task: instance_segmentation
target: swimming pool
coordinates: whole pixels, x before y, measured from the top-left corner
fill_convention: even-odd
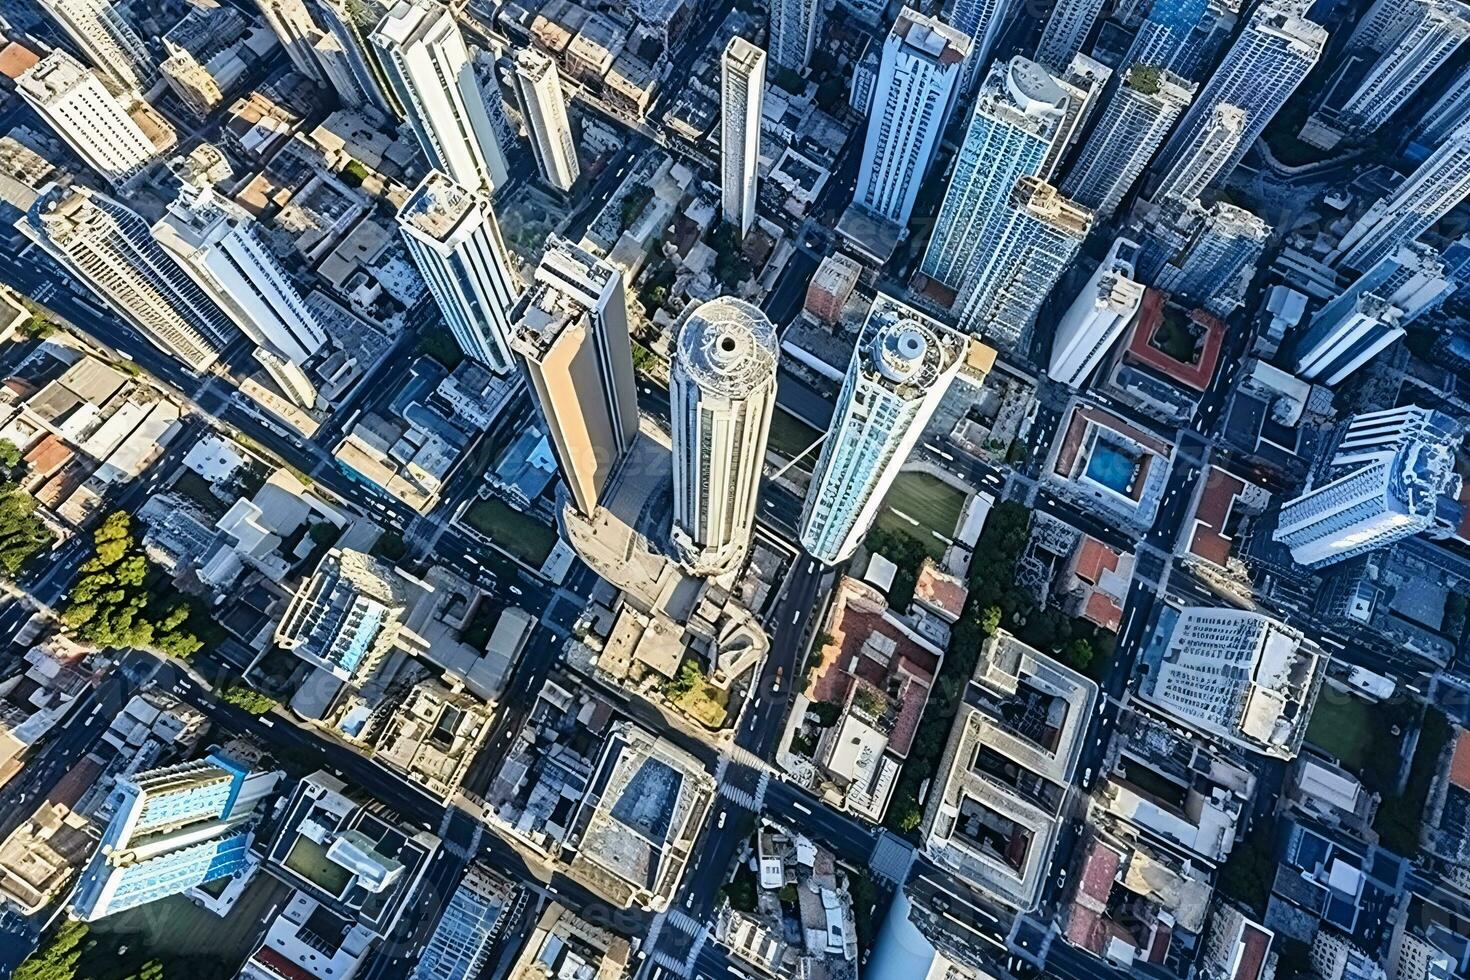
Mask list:
[[[1095,442],[1086,469],[1086,475],[1092,480],[1119,493],[1126,493],[1130,487],[1137,471],[1137,460],[1118,448],[1100,440]]]

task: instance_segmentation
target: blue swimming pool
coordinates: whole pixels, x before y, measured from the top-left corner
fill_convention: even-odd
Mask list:
[[[1120,493],[1125,493],[1133,481],[1137,468],[1136,460],[1121,450],[1102,441],[1098,441],[1094,444],[1091,456],[1087,464],[1086,473],[1090,479]]]

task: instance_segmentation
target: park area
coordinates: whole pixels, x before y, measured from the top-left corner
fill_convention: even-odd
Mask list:
[[[477,498],[464,512],[463,520],[477,531],[491,539],[500,549],[533,569],[539,569],[551,552],[557,541],[556,530],[514,509],[498,498]]]
[[[1329,755],[1337,759],[1343,767],[1357,773],[1362,773],[1366,754],[1375,736],[1375,726],[1371,717],[1372,705],[1360,698],[1348,695],[1341,695],[1329,689],[1323,691],[1315,707],[1309,723],[1306,740]]]
[[[965,492],[928,473],[913,471],[906,471],[899,474],[885,499],[875,523],[877,529],[893,534],[900,534],[914,539],[936,561],[942,559],[948,539],[952,537],[960,520],[967,496]]]

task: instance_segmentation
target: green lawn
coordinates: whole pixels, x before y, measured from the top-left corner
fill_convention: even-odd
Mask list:
[[[558,535],[554,529],[513,509],[499,499],[493,498],[477,499],[465,512],[464,519],[473,527],[490,538],[502,549],[533,568],[539,568],[545,561],[556,543]]]
[[[285,859],[285,866],[333,895],[341,895],[350,881],[350,874],[343,866],[328,858],[324,847],[305,836],[300,836],[292,846]]]
[[[820,431],[778,406],[773,412],[768,445],[769,450],[789,460],[806,451],[821,435]],[[799,468],[811,473],[820,452],[820,448],[800,459],[795,465]]]
[[[1374,725],[1370,716],[1373,707],[1367,701],[1324,687],[1313,710],[1306,736],[1307,741],[1338,759],[1344,767],[1355,772],[1360,772],[1373,737]]]
[[[953,536],[963,511],[966,496],[964,492],[927,473],[908,471],[899,474],[888,494],[876,522],[877,528],[906,535],[916,540],[937,560],[943,557],[944,544],[930,532],[935,532],[947,538]],[[917,526],[895,511],[919,522]]]

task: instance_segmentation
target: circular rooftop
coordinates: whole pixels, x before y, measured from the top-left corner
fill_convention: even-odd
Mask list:
[[[874,340],[874,352],[877,369],[882,376],[896,383],[912,381],[924,371],[927,354],[935,343],[935,339],[928,329],[918,321],[911,319],[898,319],[885,326]]]
[[[675,361],[702,390],[728,397],[741,397],[774,378],[778,356],[778,342],[775,327],[758,308],[744,301],[728,297],[720,297],[700,305],[687,319],[679,335]]]
[[[1050,73],[1037,63],[1026,58],[1018,56],[1011,60],[1007,74],[1007,83],[1014,99],[1026,112],[1060,106],[1065,98],[1065,94]]]

